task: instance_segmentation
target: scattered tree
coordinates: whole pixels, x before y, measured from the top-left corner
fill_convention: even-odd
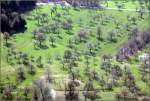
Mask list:
[[[96,36],[98,40],[102,40],[102,34],[101,27],[98,26],[96,30]]]
[[[8,43],[8,40],[10,36],[8,32],[4,32],[4,37],[6,45],[7,47]]]
[[[37,39],[39,42],[39,46],[41,47],[42,46],[42,42],[44,42],[46,38],[44,34],[42,33],[37,33]]]
[[[24,69],[21,67],[19,67],[17,73],[17,80],[22,81],[26,79]]]

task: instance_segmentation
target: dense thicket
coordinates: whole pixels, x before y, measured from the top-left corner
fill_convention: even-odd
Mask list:
[[[1,32],[9,32],[10,34],[14,34],[13,33],[25,30],[26,21],[25,20],[22,14],[34,8],[36,4],[36,0],[30,1],[32,0],[28,1],[23,0],[25,1],[19,0],[21,1],[15,0],[17,1],[12,0],[14,1],[1,1],[1,13],[0,17],[1,21]]]
[[[131,58],[129,57],[134,55],[140,50],[147,46],[150,42],[150,30],[144,32],[140,33],[142,32],[137,32],[132,35],[130,39],[128,44],[126,44],[121,48],[117,54],[116,59],[117,57],[118,62],[119,61],[125,60]]]

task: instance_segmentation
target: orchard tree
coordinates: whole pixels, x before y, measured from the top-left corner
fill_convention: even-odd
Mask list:
[[[47,69],[46,74],[46,80],[50,83],[52,83],[53,79],[52,73],[50,69]]]
[[[32,33],[33,34],[33,38],[36,38],[37,32],[38,34],[38,29],[34,29]]]
[[[3,94],[2,99],[7,100],[13,100],[14,97],[13,92],[13,88],[11,84],[10,84],[7,86],[6,87],[4,90]]]
[[[73,69],[70,71],[69,80],[67,80],[67,82],[65,84],[65,96],[66,100],[73,100],[78,101],[78,94],[79,96],[78,86],[80,86],[80,81],[79,83],[77,79],[78,77],[78,71],[77,71],[74,69]]]
[[[79,90],[78,92],[77,88],[79,86],[78,82],[77,82],[74,80],[69,80],[69,81],[65,83],[65,99],[70,101],[75,100],[73,101],[78,101]]]
[[[124,27],[127,31],[130,31],[131,27],[129,23],[126,23]]]
[[[53,16],[54,13],[55,15],[57,12],[57,5],[55,5],[50,9],[51,17]]]
[[[136,27],[137,28],[133,28],[131,31],[131,39],[132,37],[136,38],[139,31],[140,30]]]
[[[88,50],[89,48],[90,54],[93,54],[93,49],[95,48],[94,44],[90,43],[88,43],[87,46]]]
[[[80,29],[79,33],[78,31],[78,35],[80,42],[84,41],[82,40],[85,39],[87,33],[83,30],[85,29]]]
[[[141,75],[141,80],[148,83],[148,76],[150,63],[149,62],[150,60],[146,59],[148,60],[146,60],[143,62],[142,63],[141,65],[140,63],[140,69],[139,67]]]
[[[67,29],[67,33],[70,33],[70,31],[72,28],[72,20],[71,19],[67,19],[67,21],[63,22],[63,27],[66,31]]]
[[[27,101],[30,91],[30,88],[26,86],[24,88],[23,94],[26,98]]]
[[[86,54],[84,58],[85,58],[86,69],[87,67],[88,69],[90,64],[89,59],[90,57],[87,55]]]
[[[54,43],[56,40],[54,36],[50,36],[49,41],[51,42],[51,46],[54,47],[55,47]]]
[[[45,35],[42,33],[37,33],[37,40],[39,41],[39,45],[41,48],[42,45],[42,41],[43,43],[46,39]]]
[[[65,67],[65,63],[64,59],[61,59],[60,62],[62,64],[62,68],[64,72]]]
[[[32,100],[35,101],[42,101],[42,96],[40,88],[35,84],[33,84],[32,87]]]
[[[127,86],[131,92],[135,94],[136,93],[137,95],[138,91],[140,91],[140,90],[137,86],[135,82],[135,78],[132,73],[128,65],[125,65],[124,70],[125,70],[124,81],[125,86]]]
[[[95,69],[91,71],[90,74],[90,78],[91,78],[97,81],[99,80],[99,76],[97,71]]]
[[[7,47],[8,43],[8,39],[10,38],[10,34],[8,32],[4,32],[4,37],[6,45]]]
[[[84,87],[85,90],[90,91],[94,90],[94,87],[93,82],[90,78],[86,83]]]
[[[110,42],[116,42],[117,41],[116,36],[116,32],[115,34],[114,30],[113,30],[108,33],[108,37],[107,37]]]
[[[101,68],[105,70],[106,74],[110,73],[112,65],[111,62],[110,58],[111,60],[110,56],[106,55],[105,55],[101,58],[103,58],[102,61],[103,59],[101,66]]]
[[[128,21],[131,21],[132,17],[129,15],[126,16]]]
[[[64,58],[67,62],[68,61],[72,58],[72,52],[69,50],[65,50],[64,54]]]
[[[42,27],[43,32],[45,33],[49,33],[50,31],[50,29],[49,24],[45,23],[44,23]]]
[[[39,56],[36,61],[37,65],[37,67],[41,67],[42,69],[43,65],[42,62],[42,58],[43,57]]]
[[[79,74],[78,70],[74,68],[72,68],[70,72],[70,79],[75,80],[78,78]]]
[[[41,20],[41,16],[39,15],[38,15],[34,18],[37,20],[37,24],[40,25]]]
[[[140,18],[143,19],[145,19],[143,17],[144,13],[144,9],[141,8],[139,11]]]
[[[98,26],[96,30],[96,36],[98,40],[102,40],[102,31],[100,26]]]
[[[93,83],[93,81],[89,79],[84,87],[83,94],[84,98],[85,96],[85,101],[86,101],[87,98],[91,100],[92,101],[96,100],[97,96],[98,97],[97,93],[99,92],[95,90]]]
[[[4,81],[3,83],[1,79],[0,81],[0,94],[2,94],[5,88],[4,85],[5,87],[4,83]]]
[[[77,66],[77,64],[73,58],[72,57],[68,63],[68,68],[70,72],[71,72],[73,68]]]
[[[133,16],[134,17],[131,17],[132,24],[136,25],[137,18]]]
[[[28,72],[32,75],[35,74],[35,68],[33,64],[31,63],[29,63],[28,68],[29,68]]]
[[[17,80],[22,81],[26,79],[25,74],[25,72],[23,68],[21,67],[19,67],[17,71]]]
[[[10,59],[12,55],[10,48],[9,50],[8,48],[6,58],[8,63],[9,63],[11,59]]]
[[[59,23],[56,21],[54,21],[54,22],[50,24],[50,27],[51,33],[56,33],[56,32],[59,28]]]
[[[104,89],[112,91],[113,89],[113,83],[111,78],[108,78],[108,79],[105,86],[106,88]]]
[[[61,13],[56,13],[57,21],[61,21],[58,19],[61,17]]]
[[[69,39],[68,41],[68,45],[66,45],[70,48],[73,48],[73,43],[72,39]]]
[[[35,101],[51,101],[52,100],[51,87],[49,85],[45,80],[41,79],[40,80],[34,81],[33,80],[32,93],[32,100]]]
[[[28,55],[27,53],[22,53],[21,56],[22,63],[25,65],[28,65],[29,64],[29,60]]]
[[[46,22],[48,19],[48,14],[46,13],[42,13],[41,16],[42,22]]]
[[[58,38],[62,39],[60,30],[61,29],[57,28],[56,33]]]
[[[114,21],[114,22],[116,26],[117,29],[119,29],[120,22],[117,20]]]

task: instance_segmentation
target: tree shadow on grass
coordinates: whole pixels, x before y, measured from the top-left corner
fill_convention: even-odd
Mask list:
[[[65,32],[70,35],[73,35],[73,32],[69,31]]]
[[[53,45],[50,46],[53,48],[55,48],[57,46],[53,44]]]
[[[8,48],[12,47],[12,43],[8,43],[4,45],[7,47]]]
[[[56,36],[60,39],[63,39],[63,37],[59,35]]]
[[[48,49],[48,46],[44,45],[39,46],[38,44],[38,46],[33,48],[36,50],[44,49]]]
[[[42,49],[48,49],[48,46],[44,45],[38,46]]]

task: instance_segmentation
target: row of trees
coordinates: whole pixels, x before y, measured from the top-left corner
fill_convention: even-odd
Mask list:
[[[99,5],[99,0],[66,0],[67,2],[74,6],[74,7],[79,6],[92,7],[98,7]]]

